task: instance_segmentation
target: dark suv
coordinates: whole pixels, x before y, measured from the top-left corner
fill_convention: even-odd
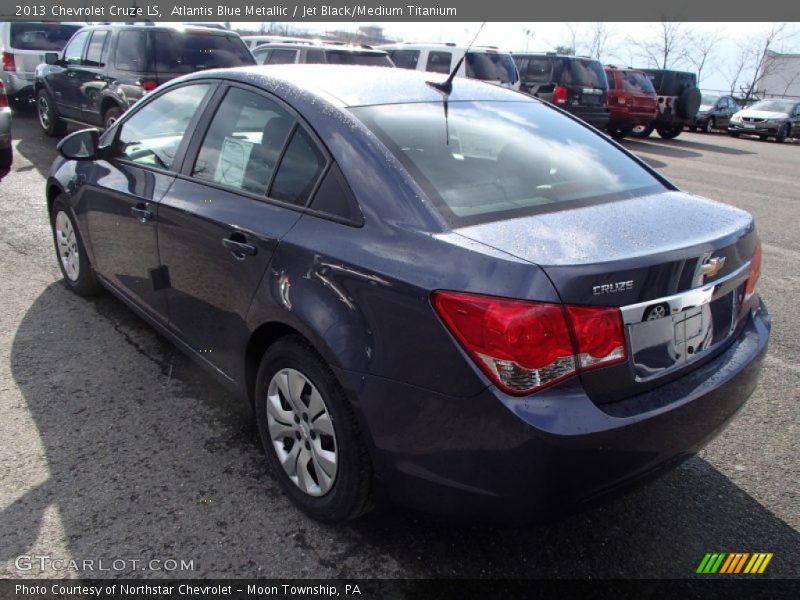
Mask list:
[[[658,110],[655,121],[650,125],[634,129],[632,135],[639,137],[648,137],[655,129],[662,138],[669,139],[677,137],[683,130],[684,125],[693,119],[697,113],[701,103],[701,94],[697,86],[697,77],[694,73],[668,70],[646,69],[639,69],[648,76],[658,96]]]
[[[204,27],[155,26],[143,25],[101,25],[84,27],[76,32],[60,54],[50,52],[45,55],[46,63],[37,68],[35,86],[37,112],[41,126],[48,136],[62,136],[66,130],[67,120],[107,128],[128,108],[147,93],[169,80],[181,75],[205,69],[251,65],[256,63],[238,34]]]
[[[545,100],[567,111],[602,131],[608,124],[610,113],[607,107],[608,83],[602,64],[598,61],[589,58],[559,55],[555,53],[536,54],[532,53],[512,53],[520,75],[520,90]]]

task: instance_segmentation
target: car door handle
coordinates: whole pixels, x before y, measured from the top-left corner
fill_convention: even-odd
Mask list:
[[[148,220],[152,220],[154,216],[153,212],[147,209],[147,204],[138,204],[130,208],[131,214],[138,219],[142,223],[146,223]]]
[[[253,256],[257,254],[257,247],[246,242],[243,234],[235,233],[228,238],[224,238],[222,241],[223,246],[230,250],[234,257],[239,260],[243,260],[247,256]]]

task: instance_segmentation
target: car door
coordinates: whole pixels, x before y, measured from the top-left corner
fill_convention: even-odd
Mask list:
[[[79,88],[78,77],[85,49],[92,30],[87,29],[77,32],[64,49],[60,63],[48,76],[48,81],[58,113],[63,116],[78,119],[80,115],[79,100]]]
[[[297,208],[305,205],[328,162],[326,155],[290,109],[268,94],[240,84],[231,84],[217,94],[222,96],[216,109],[208,111],[193,140],[182,172],[160,204],[158,238],[160,256],[170,282],[168,300],[171,326],[198,354],[230,379],[240,378],[248,332],[246,318],[252,298],[267,268],[275,247],[302,215]]]
[[[213,84],[206,82],[199,82],[171,89],[153,98],[109,132],[112,139],[110,147],[105,151],[106,159],[96,162],[91,181],[84,193],[84,206],[96,273],[157,320],[167,323],[165,281],[159,260],[156,230],[158,219],[158,203],[172,184],[189,136],[205,97],[212,92]]]
[[[78,119],[85,122],[95,124],[101,124],[100,104],[103,92],[108,85],[106,74],[106,64],[110,31],[106,29],[95,29],[91,34],[86,50],[85,56],[80,65],[74,68],[74,80],[77,90]]]

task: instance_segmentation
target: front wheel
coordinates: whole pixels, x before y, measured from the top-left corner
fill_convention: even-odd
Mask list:
[[[778,143],[783,143],[789,135],[789,124],[784,123],[779,130],[777,136],[776,134],[775,141]]]
[[[673,139],[680,135],[683,130],[683,125],[673,125],[671,126],[661,127],[657,127],[656,129],[660,137],[667,139]]]
[[[624,128],[616,127],[612,127],[607,130],[609,135],[614,139],[619,141],[625,138],[630,132],[630,130]]]
[[[631,135],[638,138],[646,138],[650,136],[654,129],[654,125],[650,124],[651,125],[642,125],[634,127],[632,131],[631,130]]]
[[[67,129],[67,123],[57,115],[53,101],[49,94],[45,89],[41,89],[37,94],[36,105],[37,114],[39,122],[45,134],[51,137],[63,137]]]
[[[327,365],[303,337],[287,336],[274,343],[265,353],[257,375],[255,391],[255,410],[260,438],[272,471],[291,500],[308,515],[323,522],[345,522],[366,513],[371,507],[372,467],[357,422],[345,394]]]
[[[65,203],[59,199],[55,199],[51,214],[51,224],[53,232],[56,253],[65,285],[72,291],[81,296],[90,296],[96,294],[100,289],[93,269],[89,261],[82,239],[71,214]]]

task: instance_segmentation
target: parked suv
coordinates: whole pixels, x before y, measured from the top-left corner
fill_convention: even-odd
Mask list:
[[[257,64],[292,64],[299,63],[353,65],[389,67],[394,66],[387,53],[367,46],[351,45],[296,43],[267,43],[259,46],[252,51]]]
[[[607,132],[615,139],[622,139],[631,133],[636,126],[648,126],[654,121],[657,110],[657,95],[648,77],[641,71],[630,69],[623,69],[608,65],[605,70],[609,87],[608,98],[608,105],[610,112],[610,120],[606,128]]]
[[[709,134],[714,129],[727,127],[733,114],[739,111],[740,107],[734,98],[728,95],[722,95],[707,92],[703,92],[701,96],[701,102],[699,110],[695,115],[688,123],[689,129],[692,131],[699,129]]]
[[[492,46],[472,46],[467,54],[467,47],[459,47],[452,43],[436,44],[403,43],[378,46],[387,52],[394,64],[400,68],[430,72],[448,75],[463,57],[464,59],[456,74],[457,77],[464,77],[501,85],[513,89],[519,89],[519,75],[513,59],[510,54]]]
[[[37,68],[35,86],[38,118],[46,135],[61,136],[65,133],[67,120],[106,128],[139,99],[165,82],[180,75],[211,68],[253,65],[255,61],[237,33],[203,27],[154,26],[142,25],[105,25],[84,27],[75,33],[61,54],[46,53],[46,63]]]
[[[591,58],[559,55],[555,53],[514,53],[513,56],[520,74],[522,91],[550,102],[601,130],[608,125],[610,114],[607,104],[608,96],[608,82],[601,63]]]
[[[651,125],[635,128],[631,135],[639,137],[648,137],[655,129],[662,138],[669,139],[677,137],[683,130],[684,125],[696,116],[701,103],[701,94],[697,86],[697,78],[694,73],[668,70],[646,69],[640,69],[647,75],[658,95],[658,110],[655,121]]]
[[[23,108],[29,105],[34,93],[35,70],[38,65],[44,61],[44,52],[61,51],[69,39],[83,25],[75,23],[7,22],[0,22],[0,51],[2,58],[0,69],[0,79],[4,84],[11,106],[15,108]]]

